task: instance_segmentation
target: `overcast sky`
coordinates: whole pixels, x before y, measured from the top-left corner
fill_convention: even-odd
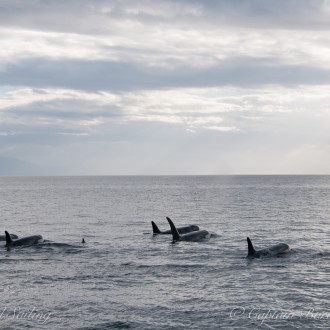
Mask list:
[[[0,174],[98,175],[149,174],[330,174],[330,0],[172,0],[120,0],[116,1],[80,0],[0,0]]]

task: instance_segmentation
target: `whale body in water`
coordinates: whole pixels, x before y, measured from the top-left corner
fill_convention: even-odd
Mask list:
[[[41,235],[35,235],[21,238],[16,240],[12,240],[11,235],[6,231],[5,230],[6,240],[6,244],[5,246],[9,248],[12,247],[22,246],[27,245],[31,245],[39,243],[41,243],[44,241]]]
[[[170,225],[173,238],[173,242],[178,241],[198,241],[206,238],[210,238],[211,234],[206,230],[201,230],[195,231],[185,234],[181,235],[178,231],[171,219],[167,217],[167,219]]]
[[[196,225],[187,225],[189,226],[179,227],[177,229],[179,233],[179,234],[183,234],[199,230],[199,227]],[[154,221],[151,221],[153,232],[154,235],[160,234],[165,235],[167,234],[170,235],[172,234],[172,230],[161,231],[155,223]]]
[[[291,250],[290,249],[289,245],[282,243],[259,250],[255,250],[255,249],[249,237],[247,237],[248,249],[248,253],[247,258],[251,258],[270,257],[275,256],[287,253]]]

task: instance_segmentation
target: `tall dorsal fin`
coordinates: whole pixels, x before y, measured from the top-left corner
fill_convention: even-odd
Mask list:
[[[9,245],[12,241],[12,239],[9,233],[7,232],[9,231],[5,231],[6,239],[6,245]]]
[[[172,221],[169,217],[166,217],[166,218],[168,221],[170,225],[172,233],[173,238],[173,242],[174,241],[180,240],[181,237],[177,229]]]
[[[160,234],[161,232],[158,227],[155,223],[156,222],[151,221],[153,230],[153,234]]]
[[[253,256],[256,252],[256,250],[255,250],[253,245],[249,237],[247,237],[248,249],[248,256]]]

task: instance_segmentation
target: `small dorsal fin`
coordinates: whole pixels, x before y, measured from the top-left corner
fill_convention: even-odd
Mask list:
[[[161,232],[158,227],[155,223],[156,222],[151,221],[153,230],[153,234],[160,234]]]
[[[5,231],[6,239],[6,245],[9,245],[12,241],[12,239],[9,233],[7,232],[9,231]]]
[[[168,221],[170,225],[172,233],[173,238],[173,242],[174,241],[180,240],[181,237],[177,229],[172,221],[169,217],[166,217],[166,218]]]
[[[253,256],[256,252],[256,250],[255,250],[253,245],[249,237],[247,237],[248,249],[248,256]]]
[[[82,243],[86,243],[84,238],[82,238]]]

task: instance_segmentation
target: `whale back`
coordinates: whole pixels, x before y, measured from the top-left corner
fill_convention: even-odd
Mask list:
[[[5,231],[6,237],[6,247],[13,247],[25,245],[31,245],[41,243],[44,241],[43,237],[40,235],[35,235],[21,238],[13,241],[10,235],[7,231]]]
[[[248,253],[247,258],[252,257],[256,258],[263,257],[269,257],[284,254],[290,251],[290,249],[289,245],[282,243],[272,246],[256,251],[253,246],[253,245],[251,241],[248,236],[247,238],[248,246]]]
[[[186,234],[182,236],[181,235],[181,240],[186,241],[195,242],[203,239],[210,238],[211,236],[211,234],[206,230],[200,230],[198,231],[194,231]]]

